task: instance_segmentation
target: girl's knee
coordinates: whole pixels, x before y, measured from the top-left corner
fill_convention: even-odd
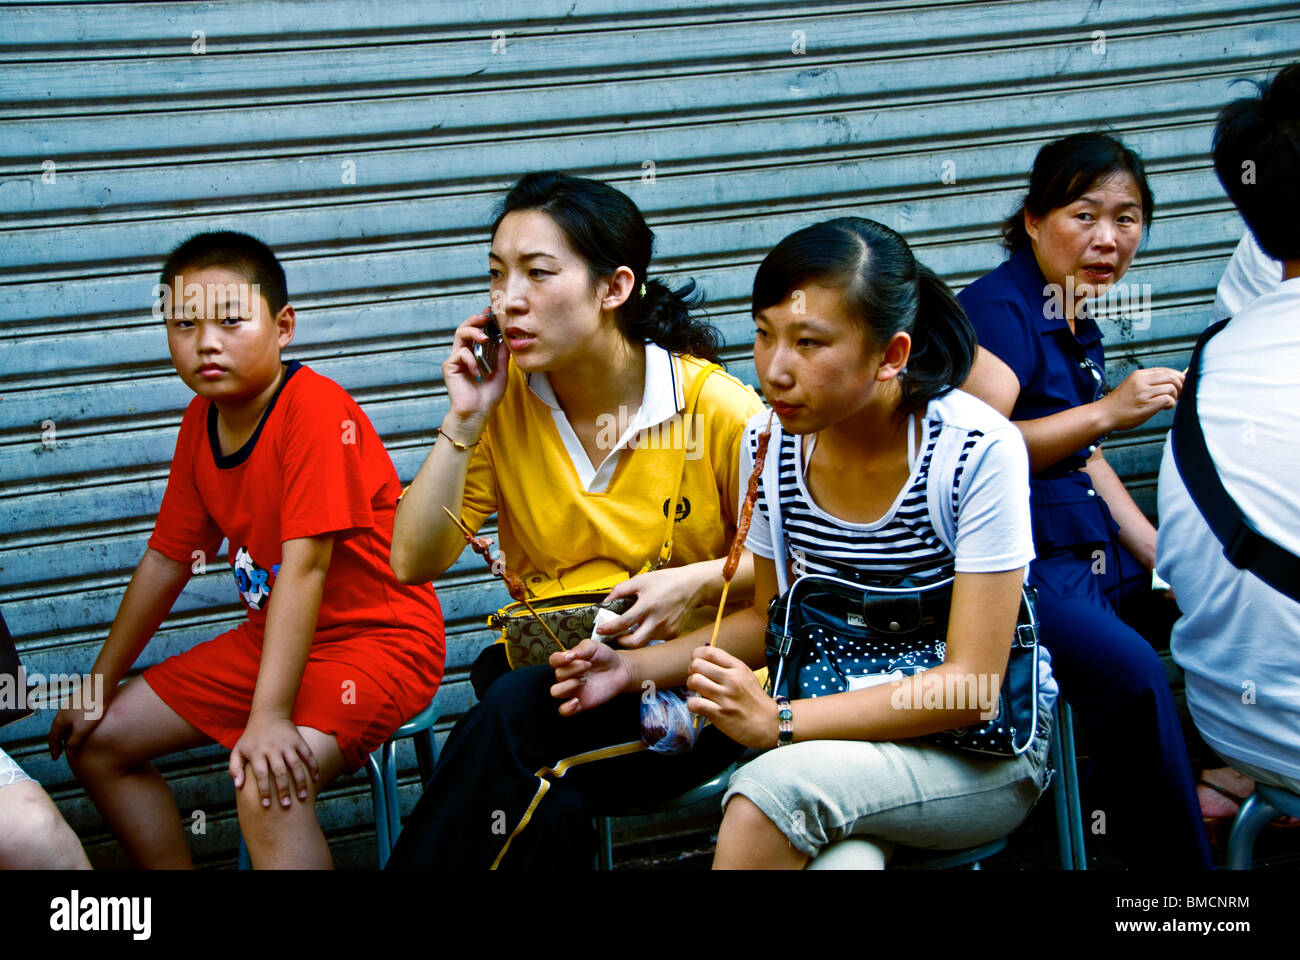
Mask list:
[[[1157,701],[1171,698],[1168,675],[1158,653],[1139,637],[1126,649],[1119,660],[1111,686],[1113,695],[1131,701],[1147,701],[1154,697]]]
[[[511,671],[498,678],[487,690],[482,701],[464,717],[465,722],[477,730],[486,724],[488,729],[512,729],[524,725],[531,726],[537,717],[546,715],[558,709],[559,701],[550,695],[550,688],[555,682],[554,672],[547,666],[534,666]]]
[[[723,822],[730,825],[733,829],[744,832],[763,831],[772,829],[776,824],[751,800],[743,794],[737,792],[728,801],[724,809]]]
[[[548,666],[533,666],[507,672],[497,679],[486,691],[483,706],[489,706],[495,711],[529,710],[555,699],[550,696],[550,687],[556,682],[554,673]]]
[[[140,746],[139,726],[133,723],[126,710],[115,699],[108,707],[103,716],[75,749],[69,748],[65,754],[69,765],[79,778],[84,774],[120,773],[150,762],[154,757],[139,758]]]
[[[61,846],[70,830],[52,801],[34,781],[10,785],[0,792],[0,812],[0,867],[17,869],[43,867],[52,849]]]

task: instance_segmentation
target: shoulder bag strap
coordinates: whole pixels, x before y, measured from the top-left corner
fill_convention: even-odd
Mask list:
[[[709,363],[699,371],[687,391],[683,408],[681,458],[675,486],[667,512],[665,528],[658,557],[654,563],[647,561],[641,572],[662,568],[667,565],[671,557],[677,509],[679,505],[686,467],[686,431],[693,431],[695,427],[694,416],[698,401],[706,380],[713,373],[722,369],[719,364]]]
[[[1250,572],[1283,595],[1300,603],[1300,558],[1261,534],[1244,514],[1223,485],[1209,453],[1197,412],[1197,390],[1201,357],[1206,342],[1227,324],[1227,319],[1209,326],[1200,336],[1193,351],[1182,392],[1175,410],[1171,439],[1173,456],[1183,483],[1197,508],[1224,549],[1224,556],[1234,567]]]

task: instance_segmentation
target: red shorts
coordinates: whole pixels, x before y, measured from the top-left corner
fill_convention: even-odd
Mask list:
[[[313,641],[292,713],[293,722],[335,737],[350,773],[362,768],[369,753],[381,746],[398,727],[428,705],[442,680],[444,640],[411,630],[374,629],[335,640]],[[246,623],[145,670],[142,675],[151,688],[177,714],[224,747],[232,749],[246,727],[262,654],[262,633]]]

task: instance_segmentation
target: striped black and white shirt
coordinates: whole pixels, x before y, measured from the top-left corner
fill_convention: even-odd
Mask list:
[[[911,476],[886,514],[871,524],[853,523],[829,514],[813,500],[805,481],[807,450],[804,437],[782,434],[779,450],[770,446],[767,457],[780,456],[779,491],[785,546],[794,576],[812,572],[859,580],[908,575],[922,583],[938,581],[960,572],[1000,572],[1026,567],[1034,556],[1029,501],[1028,453],[1019,430],[985,402],[958,390],[928,404],[922,423],[924,441],[918,454],[912,443]],[[773,559],[771,522],[762,477],[746,545],[757,556]],[[750,419],[741,448],[741,483],[747,485],[757,450],[758,436],[768,423],[768,410]],[[1049,713],[1058,693],[1047,648],[1039,644],[1039,710]]]
[[[1028,496],[1028,457],[1021,434],[1010,422],[974,396],[956,391],[928,404],[921,428],[924,441],[911,459],[911,476],[885,515],[871,523],[853,523],[831,515],[816,503],[807,489],[804,464],[810,451],[804,437],[782,433],[780,449],[770,448],[767,456],[780,456],[779,492],[787,552],[794,576],[810,572],[857,576],[908,575],[922,582],[941,580],[957,572],[998,572],[1026,566],[1034,556]],[[746,544],[757,555],[772,559],[773,549],[763,479]],[[742,448],[741,481],[747,484],[757,449],[758,434],[768,425],[766,411],[750,420]]]

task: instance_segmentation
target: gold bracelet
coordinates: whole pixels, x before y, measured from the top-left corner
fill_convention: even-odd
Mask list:
[[[481,439],[475,441],[471,444],[466,444],[455,439],[446,433],[441,428],[437,428],[437,434],[448,440],[457,451],[469,451],[479,444]]]

